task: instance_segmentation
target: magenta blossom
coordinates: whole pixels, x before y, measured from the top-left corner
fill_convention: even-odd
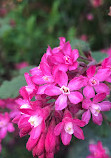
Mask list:
[[[8,131],[9,132],[14,132],[14,130],[15,130],[13,125],[10,121],[10,118],[8,113],[3,114],[5,115],[1,114],[0,115],[0,139],[4,139],[6,136]]]
[[[54,82],[54,79],[51,67],[49,66],[47,62],[41,62],[39,66],[31,70],[30,72],[32,76],[32,78],[31,76],[32,80],[35,84],[39,84],[52,83]]]
[[[67,107],[67,98],[69,99],[71,103],[76,104],[77,104],[82,101],[83,97],[81,93],[78,91],[76,90],[78,90],[85,85],[85,78],[83,76],[77,77],[73,78],[75,79],[70,80],[69,84],[68,81],[68,77],[66,73],[61,71],[58,71],[56,74],[55,79],[59,86],[56,86],[52,85],[48,86],[45,90],[45,94],[49,95],[50,96],[54,96],[59,95],[59,96],[55,102],[55,109],[57,110],[61,110]]]
[[[72,50],[71,47],[70,43],[69,42],[65,42],[65,38],[63,37],[58,38],[60,39],[60,46],[55,48],[51,50],[51,49],[49,46],[45,55],[45,58],[47,58],[47,61],[53,66],[55,66],[59,68],[59,70],[65,71],[69,70],[72,71],[70,70],[74,70],[78,67],[78,63],[77,60],[79,56],[79,53],[77,49]]]
[[[100,83],[104,81],[105,81],[106,77],[107,77],[106,73],[107,72],[103,70],[105,69],[98,70],[96,74],[96,66],[90,66],[87,70],[87,86],[83,89],[83,93],[85,97],[89,98],[93,98],[95,95],[95,91],[98,93],[103,93],[103,92],[107,94],[108,96],[110,92],[110,91],[109,87],[104,83]]]
[[[61,134],[61,138],[62,142],[64,145],[68,145],[70,143],[72,136],[72,134],[79,139],[85,140],[84,139],[84,137],[83,132],[80,127],[81,127],[85,126],[85,122],[82,121],[78,119],[73,119],[70,112],[67,110],[66,109],[63,120],[58,124],[56,126],[54,130],[54,134],[57,136]]]
[[[20,99],[17,101],[20,106],[21,116],[19,119],[18,124],[19,129],[20,127],[20,135],[21,137],[25,135],[30,133],[30,137],[33,139],[39,138],[41,134],[42,131],[44,131],[45,125],[45,120],[48,116],[50,113],[50,106],[47,106],[43,108],[40,108],[40,104],[41,105],[39,101],[32,102],[28,102],[27,100],[27,102],[21,99]]]
[[[105,149],[103,147],[101,141],[97,141],[99,142],[96,144],[91,144],[89,145],[89,149],[91,153],[88,157],[87,155],[87,158],[110,158],[108,154],[107,154]]]
[[[83,109],[86,109],[87,111],[83,113],[82,118],[83,121],[87,123],[85,124],[88,124],[91,117],[91,112],[92,114],[92,118],[94,123],[100,125],[102,124],[103,118],[101,113],[99,112],[104,111],[109,111],[111,108],[111,103],[108,101],[104,101],[103,100],[105,99],[106,95],[105,93],[100,93],[102,94],[97,94],[93,99],[93,101],[91,101],[91,100],[87,98],[83,100],[82,105]],[[100,102],[102,101],[103,101],[104,102]]]

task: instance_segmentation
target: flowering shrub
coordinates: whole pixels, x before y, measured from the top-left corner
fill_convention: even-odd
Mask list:
[[[107,100],[110,93],[111,73],[111,57],[106,58],[99,64],[94,61],[90,54],[86,54],[86,57],[80,57],[78,49],[72,49],[70,43],[65,41],[65,37],[60,37],[60,45],[52,49],[49,45],[46,52],[42,58],[39,66],[31,69],[30,73],[25,73],[25,78],[28,86],[23,86],[19,91],[21,96],[22,97],[15,100],[19,107],[19,114],[13,120],[13,122],[18,124],[20,131],[19,135],[22,137],[28,134],[30,136],[26,145],[26,148],[30,151],[32,151],[34,157],[38,156],[40,158],[53,158],[55,153],[59,150],[60,146],[60,139],[64,145],[69,145],[73,134],[76,138],[84,140],[84,136],[83,132],[81,128],[88,124],[92,113],[92,119],[95,124],[101,125],[103,120],[103,115],[102,117],[104,111],[110,111],[111,107],[111,102]],[[82,62],[79,60],[82,59]]]

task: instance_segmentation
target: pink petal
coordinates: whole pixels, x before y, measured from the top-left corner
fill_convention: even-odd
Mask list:
[[[107,101],[102,101],[104,102],[98,103],[99,107],[100,105],[101,111],[110,111],[111,107],[111,102]]]
[[[71,103],[76,104],[77,104],[83,100],[83,97],[81,93],[76,91],[77,92],[71,92],[68,96],[69,99]]]
[[[67,86],[68,81],[68,77],[66,73],[62,71],[58,70],[55,75],[55,82],[59,84],[60,87],[64,86],[62,85]]]
[[[30,131],[30,136],[32,139],[36,139],[39,138],[42,130],[42,125],[40,125],[32,129],[31,133]]]
[[[95,96],[95,92],[92,86],[87,85],[83,90],[83,93],[86,98],[93,98]]]
[[[63,49],[62,49],[64,53],[64,55],[66,55],[70,56],[70,55],[72,51],[71,46],[69,42],[66,42],[64,45]]]
[[[70,142],[72,137],[73,136],[65,132],[65,131],[64,129],[61,133],[61,138],[62,142],[64,145],[68,145]]]
[[[110,94],[110,90],[108,86],[106,84],[102,83],[101,83],[98,85],[94,86],[96,92],[99,93],[106,93],[108,96]]]
[[[69,69],[70,71],[75,70],[78,66],[78,62],[74,62],[72,66],[69,66]]]
[[[37,93],[38,94],[44,94],[45,89],[50,85],[46,84],[44,85],[39,86]]]
[[[88,99],[84,99],[82,103],[82,108],[87,109],[88,109],[91,104],[92,103],[90,99],[86,98]]]
[[[67,95],[65,95],[61,94],[57,99],[55,103],[55,109],[58,110],[62,110],[67,107]]]
[[[97,103],[102,101],[106,98],[106,94],[104,93],[98,93],[100,94],[96,94],[96,95],[93,99],[93,103]]]
[[[43,79],[43,76],[38,75],[40,76],[36,75],[35,75],[31,77],[33,82],[36,84],[43,84],[47,82]]]
[[[96,70],[96,66],[90,66],[87,71],[87,75],[89,79],[90,78],[94,76]]]
[[[60,46],[63,46],[65,42],[65,37],[59,37],[60,42]]]
[[[7,128],[9,132],[13,132],[15,129],[12,123],[9,123]]]
[[[106,80],[107,82],[111,83],[111,75],[107,77]]]
[[[60,62],[61,64],[64,63],[63,57],[64,57],[62,53],[57,53],[53,55],[50,57],[51,62],[52,60],[54,64],[58,65]]]
[[[68,86],[71,91],[76,90],[78,90],[86,85],[86,77],[80,76],[81,77],[76,77],[69,82]]]
[[[26,126],[30,125],[29,121],[28,123],[29,117],[24,117],[24,116],[20,118],[18,123],[18,127],[20,128],[24,128],[22,127]]]
[[[53,96],[61,94],[60,88],[56,86],[51,85],[53,86],[48,86],[45,90],[45,94],[47,94],[49,96]]]
[[[74,126],[74,135],[76,138],[84,140],[84,136],[83,132],[81,128],[77,126]]]
[[[1,129],[0,130],[0,139],[4,139],[6,137],[7,133],[7,128],[5,127]]]
[[[79,55],[79,53],[77,49],[76,49],[72,50],[72,51],[71,55],[73,59],[73,63],[74,62],[78,59]]]
[[[108,74],[107,69],[100,69],[96,72],[98,73],[95,75],[95,79],[96,78],[100,81],[105,81],[105,80],[108,76]]]
[[[89,149],[92,154],[97,150],[97,145],[95,144],[89,144]]]
[[[42,71],[44,75],[50,76],[51,74],[51,69],[49,65],[47,64],[49,63],[43,62],[40,63],[40,68]]]
[[[30,68],[30,73],[32,76],[37,75],[42,76],[43,74],[40,68],[40,66],[36,67],[35,67],[31,69]]]
[[[24,137],[25,135],[29,134],[31,130],[31,126],[27,125],[29,126],[23,126],[25,127],[21,128],[19,133],[20,137]]]
[[[32,150],[37,143],[38,139],[32,139],[31,136],[28,140],[28,141],[26,145],[27,150],[30,151]]]
[[[102,124],[103,118],[101,113],[99,113],[98,116],[96,116],[92,114],[92,119],[95,124],[100,125]]]
[[[30,78],[29,73],[25,73],[24,75],[27,83],[28,85],[32,85],[31,76]]]
[[[88,124],[91,117],[91,115],[90,110],[87,110],[87,111],[83,113],[82,118],[83,121],[87,124]]]
[[[58,123],[54,129],[54,133],[56,136],[60,135],[61,132],[63,128],[64,124],[65,123],[61,122],[59,124]]]
[[[85,122],[81,120],[77,119],[73,119],[73,123],[78,126],[83,127],[85,126]]]

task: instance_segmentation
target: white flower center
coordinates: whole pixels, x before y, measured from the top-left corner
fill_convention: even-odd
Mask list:
[[[3,120],[1,120],[0,123],[0,128],[5,127],[7,124],[7,122]]]
[[[90,108],[90,109],[93,114],[93,115],[98,116],[98,114],[99,114],[101,110],[100,106],[96,104],[92,104]]]
[[[49,77],[48,76],[44,76],[42,77],[44,81],[49,81]]]
[[[43,118],[40,116],[34,115],[33,117],[32,115],[28,121],[32,126],[36,127],[42,123]]]
[[[28,104],[24,104],[19,108],[22,109],[28,109],[32,107]]]
[[[70,94],[70,91],[68,87],[63,86],[59,89],[64,93],[62,94]]]
[[[99,82],[97,79],[93,78],[91,78],[89,82],[91,86],[94,86],[100,83]]]
[[[74,130],[72,122],[69,122],[65,124],[64,128],[65,132],[71,135],[74,133]]]

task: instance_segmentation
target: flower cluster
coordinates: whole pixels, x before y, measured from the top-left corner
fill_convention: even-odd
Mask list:
[[[0,116],[0,153],[2,149],[2,144],[1,144],[3,140],[4,140],[7,135],[8,132],[13,133],[15,130],[14,126],[12,122],[12,119],[16,116],[20,114],[19,110],[17,110],[17,102],[16,104],[15,99],[12,99],[11,98],[2,100],[0,98],[0,107],[1,111]]]
[[[101,141],[98,141],[97,144],[91,144],[89,145],[89,149],[91,154],[88,156],[86,157],[89,158],[110,158],[105,149],[106,148],[103,148]]]
[[[25,78],[28,86],[21,87],[20,92],[21,98],[17,99],[16,102],[19,106],[20,113],[14,118],[13,122],[17,123],[20,130],[20,138],[28,134],[30,136],[27,143],[26,148],[30,151],[32,151],[34,157],[38,156],[40,158],[53,158],[55,152],[59,151],[60,139],[64,145],[68,145],[71,141],[72,135],[79,139],[84,139],[84,135],[81,128],[88,124],[92,113],[92,119],[95,124],[101,125],[103,120],[102,115],[102,111],[109,111],[111,108],[111,103],[107,99],[107,97],[110,93],[109,82],[111,82],[111,57],[107,58],[100,64],[90,65],[95,62],[88,63],[88,65],[82,63],[77,61],[79,57],[79,53],[77,49],[72,49],[70,43],[65,41],[65,37],[60,37],[60,44],[58,47],[51,49],[49,46],[42,58],[39,66],[34,68],[30,70],[30,74],[25,72]]]

